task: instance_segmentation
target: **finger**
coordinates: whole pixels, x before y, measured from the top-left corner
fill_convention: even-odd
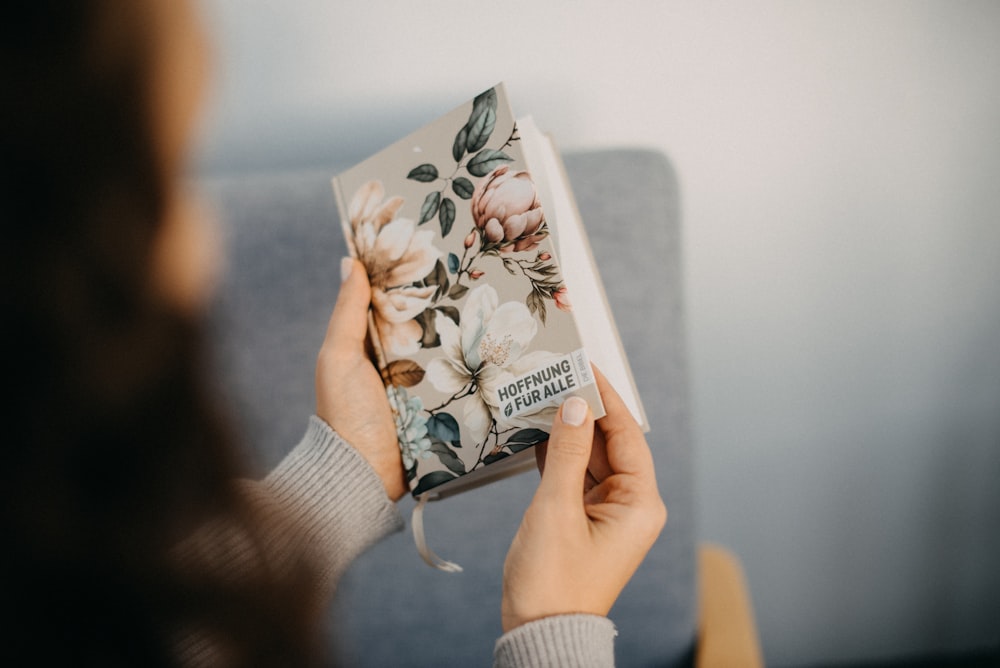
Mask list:
[[[614,473],[608,460],[606,440],[603,432],[598,425],[595,430],[590,458],[588,465],[588,472],[598,484]]]
[[[614,473],[608,462],[605,439],[603,433],[600,429],[595,429],[591,452],[586,474],[585,490],[592,488]],[[544,475],[545,459],[547,447],[547,441],[535,446],[536,465],[540,473]]]
[[[613,473],[608,465],[603,436],[595,429],[590,459],[585,476],[583,489],[585,493],[596,486]],[[535,453],[536,465],[540,474],[544,476],[545,460],[548,441],[537,444],[534,449]]]
[[[342,271],[343,281],[328,326],[324,346],[354,350],[363,349],[368,329],[368,311],[371,299],[371,291],[367,275],[362,264],[351,258],[344,258],[342,262]]]
[[[593,416],[584,400],[578,397],[570,397],[561,407],[554,422],[545,453],[544,469],[538,491],[539,496],[547,497],[565,503],[575,503],[582,507],[581,498],[589,462],[594,430]]]
[[[607,459],[612,472],[635,474],[645,476],[655,476],[652,455],[642,430],[621,398],[604,375],[595,366],[594,370],[598,386],[607,414],[597,422],[598,429],[603,435],[606,442]]]

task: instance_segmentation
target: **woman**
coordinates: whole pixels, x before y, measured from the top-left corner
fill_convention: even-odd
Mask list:
[[[0,660],[71,665],[321,665],[320,620],[340,574],[361,550],[403,524],[394,503],[406,492],[392,418],[378,374],[363,351],[370,290],[364,272],[350,259],[316,367],[317,409],[302,441],[262,483],[238,482],[245,471],[227,426],[207,389],[200,320],[216,268],[213,231],[181,184],[201,92],[206,48],[188,0],[34,0],[8,9],[0,32],[0,58],[9,101],[2,108],[3,296],[3,375],[12,391],[7,410],[8,444],[2,478],[5,599],[16,616],[0,646]],[[505,634],[496,642],[496,664],[607,665],[613,661],[613,627],[605,616],[666,520],[646,441],[617,396],[602,377],[599,384],[610,413],[596,424],[583,402],[568,400],[556,418],[547,448],[539,448],[542,481],[507,556],[501,607]]]

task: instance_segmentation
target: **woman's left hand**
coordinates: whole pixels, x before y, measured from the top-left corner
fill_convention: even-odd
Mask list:
[[[318,357],[316,375],[317,415],[362,454],[380,477],[388,495],[394,501],[399,500],[408,490],[400,454],[395,424],[382,380],[366,351],[366,341],[371,290],[363,265],[350,258],[345,258],[342,267],[343,282]]]

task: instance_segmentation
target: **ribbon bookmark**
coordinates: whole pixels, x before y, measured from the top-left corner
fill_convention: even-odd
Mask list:
[[[462,567],[457,564],[442,559],[428,547],[424,533],[423,518],[423,512],[428,499],[428,494],[421,494],[416,505],[413,510],[411,518],[414,538],[417,550],[421,557],[429,566],[445,572],[454,573],[462,572]]]

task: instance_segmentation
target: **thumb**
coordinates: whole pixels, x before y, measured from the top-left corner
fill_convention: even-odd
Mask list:
[[[355,348],[364,345],[368,324],[368,311],[371,299],[371,290],[364,267],[357,261],[349,257],[344,257],[341,266],[342,281],[335,306],[329,322],[324,345],[336,348],[341,347]]]
[[[582,494],[593,441],[594,429],[594,419],[585,400],[578,397],[571,397],[563,403],[554,422],[546,450],[544,468],[537,494],[565,502],[575,502],[579,504]]]

